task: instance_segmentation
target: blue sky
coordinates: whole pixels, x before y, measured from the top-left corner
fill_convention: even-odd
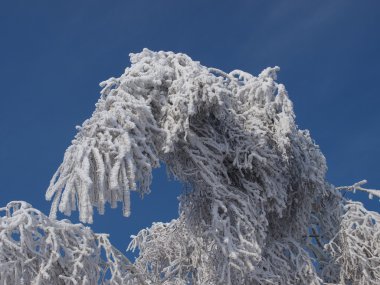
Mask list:
[[[327,158],[329,169],[327,179],[335,185],[347,185],[363,179],[369,179],[369,187],[380,188],[380,92],[377,85],[380,79],[380,2],[376,0],[351,1],[347,0],[327,1],[298,0],[292,1],[212,1],[148,0],[124,1],[73,0],[61,1],[31,1],[5,0],[0,2],[0,81],[1,85],[0,122],[0,202],[2,206],[12,200],[25,200],[48,214],[49,204],[43,198],[50,179],[63,158],[63,154],[76,132],[74,127],[89,117],[99,96],[99,82],[113,76],[119,76],[129,64],[129,52],[140,52],[145,47],[154,50],[169,50],[186,53],[203,64],[229,71],[237,68],[257,75],[264,67],[277,65],[281,67],[279,81],[285,84],[294,104],[298,125],[309,130]],[[121,208],[114,210],[108,209],[105,216],[96,216],[93,227],[96,232],[111,232],[111,239],[121,250],[126,247],[132,234],[156,221],[168,221],[177,216],[177,196],[182,192],[179,182],[168,181],[163,168],[155,172],[151,194],[142,201],[135,195],[132,202],[132,217],[122,218]],[[380,202],[368,199],[366,195],[357,194],[353,197],[362,201],[372,210],[380,210]],[[77,221],[77,213],[73,213],[72,220]]]

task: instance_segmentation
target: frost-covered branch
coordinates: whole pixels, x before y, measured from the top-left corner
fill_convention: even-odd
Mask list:
[[[344,190],[349,191],[354,193],[358,190],[369,194],[369,199],[372,199],[374,195],[375,196],[379,198],[380,198],[380,190],[370,189],[364,188],[361,186],[367,183],[367,180],[362,180],[350,186],[344,186],[338,187],[335,189],[340,190]]]
[[[350,202],[345,205],[345,213],[342,218],[338,232],[334,238],[324,247],[333,255],[335,263],[339,264],[340,270],[331,277],[338,284],[355,284],[359,285],[378,284],[380,279],[380,216],[378,213],[366,210],[360,202]]]
[[[96,235],[89,228],[79,224],[73,224],[66,220],[59,221],[51,220],[42,213],[25,202],[21,201],[15,201],[0,209],[0,285],[16,285],[29,284],[33,285],[70,284],[86,284],[90,285],[97,284],[128,284],[132,285],[143,284],[141,275],[133,265],[111,245],[106,235]],[[108,269],[111,274],[107,275]]]

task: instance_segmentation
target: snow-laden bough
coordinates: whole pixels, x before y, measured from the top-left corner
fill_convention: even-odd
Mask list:
[[[94,234],[91,229],[81,224],[73,224],[67,220],[58,221],[50,219],[38,210],[27,203],[22,201],[9,202],[6,207],[0,208],[0,285],[42,285],[61,284],[80,285],[109,284],[146,284],[144,280],[140,278],[136,268],[115,248],[110,243],[106,234]]]

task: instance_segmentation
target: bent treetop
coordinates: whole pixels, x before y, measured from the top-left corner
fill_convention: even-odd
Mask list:
[[[325,181],[326,165],[325,159],[307,131],[297,129],[291,102],[283,85],[276,82],[278,67],[264,69],[257,77],[239,70],[226,73],[217,69],[205,67],[185,55],[168,52],[155,52],[145,49],[140,53],[131,55],[132,65],[118,78],[112,78],[101,83],[103,90],[92,117],[83,123],[53,178],[46,193],[46,198],[53,201],[49,219],[54,221],[58,210],[67,215],[78,208],[81,222],[92,223],[94,207],[102,214],[108,202],[113,207],[122,202],[124,216],[130,216],[130,191],[136,191],[143,195],[149,193],[153,170],[161,162],[166,164],[171,174],[183,182],[190,189],[181,195],[179,218],[167,223],[156,223],[134,236],[129,248],[141,250],[135,264],[122,269],[129,273],[123,284],[245,284],[376,284],[380,277],[380,258],[378,250],[380,245],[379,214],[368,211],[359,203],[346,200],[340,195],[339,189]],[[365,189],[359,183],[343,189],[364,191],[379,197],[378,191]]]

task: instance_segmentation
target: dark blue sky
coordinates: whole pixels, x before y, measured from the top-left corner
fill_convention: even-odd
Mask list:
[[[128,53],[141,51],[145,47],[154,50],[169,50],[186,53],[203,64],[229,71],[237,68],[257,75],[264,67],[280,65],[279,81],[285,84],[294,105],[299,127],[309,129],[325,155],[329,166],[328,180],[336,185],[351,184],[362,179],[369,179],[368,186],[380,188],[380,111],[380,93],[377,85],[380,79],[380,0],[351,1],[347,0],[327,1],[302,0],[294,1],[205,1],[156,0],[116,1],[51,1],[1,0],[0,5],[0,81],[1,85],[0,122],[0,204],[4,205],[11,200],[25,200],[47,213],[50,205],[43,199],[49,180],[63,158],[63,154],[76,132],[74,127],[90,116],[99,95],[98,83],[112,76],[119,76],[129,64]],[[177,215],[177,197],[181,192],[181,184],[168,181],[162,168],[155,172],[151,194],[141,202],[136,194],[133,198],[131,218],[122,218],[121,209],[108,210],[105,216],[96,216],[94,231],[111,233],[111,240],[122,250],[129,242],[129,236],[156,221],[168,221]],[[372,209],[380,210],[379,201],[369,201],[365,195],[354,195]],[[75,212],[72,220],[78,220]]]

